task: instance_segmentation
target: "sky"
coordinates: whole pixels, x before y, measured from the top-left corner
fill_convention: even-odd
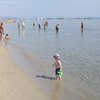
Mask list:
[[[5,16],[9,17],[7,16],[22,18],[33,18],[42,17],[46,18],[51,17],[57,18],[57,17],[61,18],[59,17],[69,17],[67,18],[72,17],[70,18],[77,17],[100,17],[100,0],[0,0],[0,16]]]

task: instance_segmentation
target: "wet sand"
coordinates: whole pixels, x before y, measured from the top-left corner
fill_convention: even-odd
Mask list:
[[[33,80],[30,79],[25,73],[18,69],[18,67],[16,67],[16,66],[12,61],[10,57],[9,53],[6,48],[6,47],[1,46],[1,43],[0,45],[0,100],[41,100],[39,99],[44,100],[48,100],[48,99],[39,89],[36,84],[34,84]]]

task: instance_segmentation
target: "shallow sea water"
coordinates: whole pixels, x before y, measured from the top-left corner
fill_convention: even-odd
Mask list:
[[[21,69],[28,73],[31,77],[37,81],[42,88],[41,88],[45,94],[51,98],[50,100],[100,100],[100,95],[99,97],[100,91],[100,19],[72,19],[58,20],[54,19],[52,20],[48,20],[49,26],[48,24],[48,28],[44,30],[43,25],[44,21],[40,21],[29,19],[28,20],[22,19],[25,23],[25,30],[19,29],[21,30],[18,30],[17,23],[15,24],[5,24],[5,33],[6,33],[10,34],[11,38],[10,43],[7,45],[13,56],[14,61],[18,64]],[[59,82],[54,80],[55,76],[54,73],[54,69],[51,65],[55,62],[53,57],[54,53],[59,53],[61,57],[61,61],[63,66],[63,80],[59,81]],[[55,25],[58,24],[59,22],[59,31],[57,34],[55,30]],[[80,28],[80,24],[82,20],[84,24],[84,28],[82,31]],[[38,24],[40,23],[42,27],[40,31],[38,28]],[[33,21],[36,23],[35,28],[32,25]]]

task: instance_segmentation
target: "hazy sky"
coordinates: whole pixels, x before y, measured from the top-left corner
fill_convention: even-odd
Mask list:
[[[100,0],[0,0],[0,16],[6,16],[19,17],[23,18],[22,17],[26,18],[43,17],[100,17]]]

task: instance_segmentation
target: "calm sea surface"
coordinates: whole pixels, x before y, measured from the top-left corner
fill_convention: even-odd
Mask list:
[[[49,26],[48,24],[48,28],[44,30],[43,25],[44,21],[40,21],[32,20],[23,20],[25,23],[25,30],[20,29],[18,32],[18,27],[17,23],[15,24],[5,24],[5,33],[6,33],[10,34],[11,38],[11,40],[9,46],[10,48],[13,47],[20,53],[23,55],[19,55],[19,56],[15,54],[17,58],[15,60],[19,65],[24,66],[20,68],[22,69],[29,73],[34,79],[34,76],[37,80],[37,81],[41,80],[45,83],[41,85],[44,87],[44,92],[45,92],[47,88],[48,90],[47,96],[53,90],[52,95],[49,96],[53,98],[50,100],[87,100],[85,99],[87,96],[88,100],[100,100],[100,95],[99,97],[100,91],[100,19],[71,19],[59,20],[53,19],[55,20],[48,20]],[[54,69],[51,65],[55,62],[53,57],[54,53],[59,53],[61,57],[61,61],[63,66],[63,69],[64,73],[62,82],[58,84],[55,83],[55,80],[52,79],[56,76],[54,76]],[[82,30],[80,30],[80,24],[82,20],[84,24],[84,28],[82,32]],[[56,34],[55,27],[56,24],[59,24],[59,32],[57,33]],[[38,24],[40,23],[41,25],[41,30],[38,29]],[[35,27],[33,27],[33,21],[35,22]],[[13,50],[9,49],[11,52],[15,53]],[[18,56],[20,60],[18,62]],[[70,91],[72,94],[74,95],[70,95]],[[58,97],[57,95],[58,92]]]

